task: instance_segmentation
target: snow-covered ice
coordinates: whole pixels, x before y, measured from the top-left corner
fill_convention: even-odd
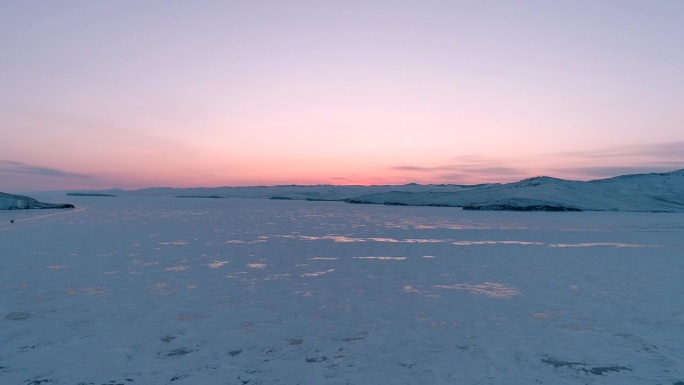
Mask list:
[[[604,212],[553,213],[525,212],[474,212],[451,208],[350,205],[345,203],[232,199],[188,199],[141,197],[69,197],[77,210],[0,212],[0,384],[10,384],[438,384],[684,384],[684,214]]]

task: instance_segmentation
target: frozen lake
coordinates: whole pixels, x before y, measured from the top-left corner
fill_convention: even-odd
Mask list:
[[[472,212],[449,208],[378,206],[323,202],[221,199],[61,197],[56,200],[77,204],[78,210],[0,212],[0,383],[37,385],[170,384],[638,384],[684,385],[684,214],[594,212],[558,213]]]

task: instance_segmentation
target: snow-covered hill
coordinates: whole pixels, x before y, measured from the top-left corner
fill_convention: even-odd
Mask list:
[[[426,193],[394,192],[369,194],[350,199],[350,203],[365,203],[399,205],[442,206],[452,206],[475,210],[513,210],[530,211],[534,210],[565,211],[619,211],[684,212],[684,169],[670,172],[628,175],[586,182],[566,180],[542,176],[502,185],[497,185],[455,192],[432,192]]]
[[[0,210],[10,210],[33,209],[50,209],[73,208],[75,207],[70,204],[65,204],[57,203],[59,204],[41,202],[35,199],[25,196],[8,194],[0,192]]]
[[[164,187],[129,190],[116,189],[97,191],[82,191],[70,194],[107,194],[119,196],[152,196],[198,198],[244,198],[314,200],[344,200],[350,203],[361,203],[395,205],[461,207],[472,210],[560,211],[635,211],[658,212],[684,212],[684,169],[665,173],[637,174],[590,181],[574,181],[542,176],[507,184],[459,185],[426,185],[410,184],[404,185],[346,186],[324,185],[303,186],[299,185],[229,187],[207,188],[172,188]]]
[[[280,198],[288,198],[298,200],[343,200],[366,194],[398,191],[414,193],[455,192],[488,186],[492,184],[472,185],[451,185],[447,184],[433,185],[405,184],[407,185],[374,185],[370,186],[354,185],[292,185],[221,187],[211,188],[180,188],[158,187],[135,190],[123,190],[119,189],[103,190],[85,190],[68,193],[81,195],[88,194],[106,194],[120,196],[154,196],[196,198],[255,198],[259,199]]]

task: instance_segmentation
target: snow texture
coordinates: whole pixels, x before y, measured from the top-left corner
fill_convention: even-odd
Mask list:
[[[593,384],[682,384],[684,380],[684,316],[682,267],[684,214],[603,212],[480,212],[452,208],[351,205],[340,202],[313,202],[260,199],[191,199],[143,197],[96,198],[75,196],[76,210],[0,212],[0,383],[29,385],[174,384]]]

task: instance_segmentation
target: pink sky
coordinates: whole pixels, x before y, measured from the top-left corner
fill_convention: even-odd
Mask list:
[[[0,157],[0,191],[168,186],[172,187],[291,184],[366,184],[507,182],[541,174],[571,179],[592,179],[629,173],[660,172],[684,168],[684,49],[684,3],[679,1],[544,1],[426,1],[406,2],[384,1],[263,1],[136,1],[96,2],[67,0],[58,2],[0,2],[0,50],[0,115],[2,142]]]

